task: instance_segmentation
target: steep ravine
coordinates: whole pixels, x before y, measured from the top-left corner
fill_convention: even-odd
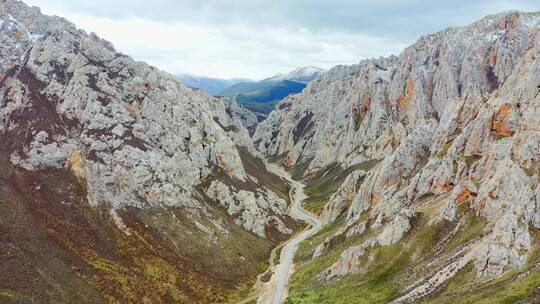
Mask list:
[[[293,219],[307,223],[309,227],[305,229],[283,244],[280,254],[279,263],[271,269],[272,274],[268,282],[264,283],[261,287],[261,293],[258,299],[257,303],[264,304],[270,303],[275,304],[282,303],[287,296],[287,283],[292,271],[294,256],[299,243],[303,241],[319,231],[322,226],[321,221],[314,215],[302,208],[302,201],[306,198],[303,190],[304,186],[301,182],[293,180],[288,172],[284,171],[283,168],[273,164],[268,166],[270,171],[286,180],[292,185],[291,194],[291,203],[288,213]]]
[[[266,164],[268,170],[287,181],[292,186],[289,193],[291,202],[287,213],[295,220],[306,223],[308,226],[286,241],[280,244],[272,250],[269,261],[269,267],[257,277],[257,280],[253,288],[254,292],[237,304],[245,304],[255,302],[259,304],[282,303],[287,297],[288,290],[287,283],[293,271],[293,260],[299,243],[305,240],[320,230],[322,226],[320,219],[315,215],[303,209],[302,203],[306,197],[303,190],[305,185],[300,182],[292,179],[290,173],[286,172],[283,167],[276,164]]]

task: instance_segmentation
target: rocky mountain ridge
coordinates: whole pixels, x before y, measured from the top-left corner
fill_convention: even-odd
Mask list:
[[[2,205],[4,216],[0,221],[3,248],[8,248],[0,265],[6,275],[0,282],[1,298],[73,302],[98,288],[104,289],[83,302],[167,302],[167,298],[179,302],[208,302],[223,301],[260,272],[273,243],[290,235],[296,224],[286,215],[288,192],[286,183],[266,170],[258,152],[254,149],[243,117],[231,102],[208,96],[183,85],[172,76],[115,51],[112,44],[92,34],[88,34],[61,18],[42,15],[38,8],[31,8],[17,0],[1,0],[0,5],[0,132],[2,147]],[[35,255],[36,250],[52,245],[51,255],[65,257],[55,269],[38,272],[44,267]],[[137,284],[150,280],[170,282],[141,295]],[[10,218],[9,205],[16,202],[23,209],[17,222]],[[76,236],[72,232],[92,226],[95,232]],[[62,267],[64,280],[47,277]],[[33,225],[38,232],[25,237],[26,225]],[[216,246],[224,248],[210,253],[201,259],[199,251],[208,251]],[[20,261],[24,265],[15,271],[8,261]],[[100,234],[111,235],[108,241],[91,239]],[[48,235],[30,243],[23,240],[36,235]],[[27,279],[26,275],[33,277],[32,283],[16,285]],[[69,288],[67,282],[74,282],[79,286]],[[46,183],[50,178],[57,178],[57,183]]]
[[[319,214],[326,227],[299,245],[287,303],[377,302],[410,303],[539,302],[540,239],[540,13],[508,12],[489,16],[470,25],[424,36],[398,56],[360,61],[359,65],[335,67],[309,83],[302,93],[285,98],[255,131],[256,118],[233,100],[211,97],[182,85],[174,77],[117,52],[110,42],[81,30],[62,18],[45,16],[18,0],[0,0],[0,193],[0,271],[0,303],[56,302],[61,303],[235,303],[246,297],[256,274],[263,272],[271,248],[300,227],[287,216],[289,186],[283,180],[267,170],[263,156],[287,166],[293,175],[306,181],[304,207]]]
[[[320,68],[313,66],[307,66],[305,67],[301,67],[297,68],[290,72],[283,74],[279,74],[263,80],[264,81],[273,81],[275,82],[285,80],[307,83],[314,79],[324,72],[324,70]]]
[[[450,29],[422,37],[398,56],[365,60],[356,65],[335,67],[310,83],[302,93],[284,99],[257,129],[253,137],[256,147],[268,157],[279,160],[309,183],[333,174],[337,169],[353,171],[319,212],[326,224],[342,227],[320,244],[312,261],[305,261],[306,270],[322,260],[326,261],[327,269],[319,269],[318,280],[329,282],[357,274],[370,265],[365,259],[369,253],[400,242],[418,228],[418,218],[426,219],[430,225],[453,225],[456,232],[463,228],[456,224],[464,221],[470,213],[486,221],[477,238],[453,251],[449,256],[437,256],[442,266],[430,266],[434,273],[415,282],[402,283],[409,292],[396,302],[414,301],[437,290],[470,262],[474,264],[478,276],[500,276],[510,269],[524,269],[535,252],[538,241],[532,237],[540,227],[540,130],[540,59],[540,15],[536,13],[507,12],[486,17],[468,26]],[[350,243],[349,248],[340,248],[341,255],[330,263],[324,258],[336,253],[330,248]],[[437,246],[444,247],[455,235],[450,235]],[[444,265],[453,265],[450,272],[444,270]]]
[[[134,206],[138,207],[181,205],[188,208],[196,205],[197,195],[194,191],[197,185],[210,176],[214,167],[225,172],[228,177],[245,183],[248,178],[235,145],[244,146],[255,155],[245,128],[228,115],[222,102],[182,86],[170,76],[144,64],[134,62],[126,56],[115,52],[111,44],[80,32],[70,24],[59,21],[54,28],[28,28],[14,16],[8,14],[9,20],[4,21],[9,34],[27,35],[26,48],[13,46],[21,52],[4,70],[3,85],[5,89],[1,129],[7,133],[23,127],[27,130],[21,147],[10,155],[11,163],[27,170],[37,170],[52,167],[72,166],[88,182],[92,204],[107,203],[113,207]],[[49,106],[48,102],[53,102],[55,117],[26,118],[25,113],[39,111],[40,107]],[[57,119],[52,129],[40,128],[36,122]]]

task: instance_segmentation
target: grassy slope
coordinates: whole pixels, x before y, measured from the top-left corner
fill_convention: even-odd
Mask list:
[[[419,231],[411,231],[409,238],[413,243],[407,251],[400,245],[373,248],[360,260],[363,265],[362,273],[350,275],[337,282],[331,283],[318,282],[317,275],[336,261],[343,250],[353,244],[348,244],[334,248],[320,257],[302,264],[292,276],[290,295],[286,303],[386,303],[397,295],[399,284],[394,281],[401,270],[412,263],[412,256],[417,247],[424,246],[425,240],[431,238],[431,234],[422,238],[418,237]],[[367,235],[354,242],[357,244],[363,242],[369,236]],[[426,231],[435,231],[433,228]]]
[[[227,88],[219,94],[223,96],[242,96],[252,101],[265,102],[283,98],[292,93],[296,93],[301,92],[303,88],[305,88],[306,84],[294,81],[285,80],[279,81],[272,81],[265,80],[255,83],[246,83],[236,84]]]
[[[318,214],[323,210],[331,195],[337,191],[349,174],[356,170],[360,169],[367,170],[373,167],[378,161],[367,161],[344,169],[337,163],[329,166],[323,170],[318,171],[315,175],[307,178],[308,182],[307,186],[305,188],[305,192],[308,197],[303,203],[304,208],[314,213]]]
[[[265,102],[259,102],[247,100],[243,100],[245,101],[239,102],[239,103],[249,110],[256,113],[261,113],[267,115],[273,110],[274,110],[276,106],[281,100],[277,100]]]
[[[268,255],[274,244],[262,240],[240,228],[218,208],[211,212],[223,220],[223,225],[231,231],[229,237],[222,236],[208,220],[200,219],[201,223],[215,231],[216,242],[211,241],[187,219],[185,211],[178,209],[153,209],[143,210],[132,208],[118,213],[132,232],[130,236],[119,230],[107,209],[91,207],[86,199],[86,191],[81,182],[67,169],[42,171],[37,174],[12,168],[7,159],[9,143],[1,141],[0,148],[0,270],[4,275],[0,276],[0,303],[30,303],[34,302],[69,303],[212,303],[235,302],[235,298],[248,290],[257,275],[265,269]]]
[[[317,279],[317,275],[336,261],[343,250],[352,245],[359,244],[371,235],[375,235],[380,231],[369,231],[360,238],[338,242],[321,256],[312,260],[311,256],[315,247],[339,228],[341,219],[334,224],[327,227],[309,239],[301,243],[295,261],[300,264],[291,278],[289,298],[286,303],[386,303],[399,296],[402,290],[417,280],[436,270],[430,263],[435,261],[437,266],[436,258],[449,253],[468,242],[482,236],[485,221],[472,213],[461,210],[461,216],[465,217],[464,224],[450,240],[443,241],[455,227],[457,221],[452,222],[444,221],[432,224],[423,216],[417,217],[413,222],[413,229],[397,244],[388,246],[371,248],[361,259],[358,273],[352,274],[336,282],[324,283]],[[540,262],[540,253],[538,240],[535,249],[526,269],[520,273],[531,272],[517,279],[517,271],[508,273],[505,279],[482,284],[471,267],[462,270],[448,285],[444,292],[426,300],[426,303],[522,303],[531,303],[531,299],[538,300],[539,292],[535,287],[539,285],[540,276],[538,267],[534,269],[530,266]],[[471,293],[463,284],[474,289]]]
[[[248,152],[246,148],[242,147],[238,147],[238,148],[243,165],[245,169],[248,174],[255,177],[259,182],[259,186],[266,186],[280,196],[288,201],[290,200],[289,195],[290,187],[288,183],[281,178],[277,176],[266,170],[266,168],[262,160],[253,156]]]
[[[302,180],[306,171],[311,163],[309,161],[305,161],[307,162],[298,163],[292,166],[287,167],[287,170],[290,174],[293,179],[298,180]],[[281,160],[282,156],[275,156],[280,160]]]
[[[463,218],[463,224],[451,238],[446,238],[456,227],[458,221],[443,221],[429,225],[426,215],[422,215],[413,222],[413,228],[404,239],[395,245],[371,248],[361,259],[359,271],[334,282],[321,282],[317,277],[320,273],[334,263],[345,249],[353,245],[360,244],[371,235],[376,235],[379,231],[368,231],[363,237],[348,239],[341,237],[334,240],[322,256],[312,260],[311,258],[316,247],[328,237],[333,235],[343,223],[343,218],[339,218],[333,223],[325,227],[318,233],[300,244],[294,260],[298,266],[290,281],[290,293],[286,303],[387,303],[401,295],[404,289],[423,277],[432,275],[446,258],[464,245],[483,236],[486,221],[463,205],[458,209],[458,215]],[[530,228],[535,242],[525,268],[509,270],[500,278],[477,278],[473,265],[469,264],[447,283],[443,285],[442,290],[422,300],[422,303],[540,303],[540,229]],[[310,197],[304,202],[305,208],[315,212],[320,212],[326,203],[330,195],[336,191],[353,168],[344,170],[334,165],[304,179],[308,184],[305,191]],[[297,178],[302,178],[310,162],[289,167],[289,171]],[[470,157],[465,160],[469,163],[477,161],[478,157]],[[374,163],[362,165],[367,168],[373,167]],[[528,175],[540,174],[539,170]],[[440,154],[446,153],[446,146]]]
[[[301,92],[305,88],[306,84],[293,81],[284,80],[284,81],[275,82],[271,81],[264,81],[257,83],[244,84],[236,85],[226,89],[224,92],[226,96],[235,96],[237,102],[252,111],[264,114],[269,114],[275,107],[278,102],[289,95]]]
[[[494,303],[540,303],[540,240],[540,230],[532,228],[531,230],[534,242],[533,247],[533,251],[528,260],[525,266],[522,270],[511,270],[505,273],[501,278],[494,280],[490,278],[484,279],[480,279],[476,277],[476,273],[472,264],[464,268],[453,278],[447,283],[446,287],[443,291],[424,300],[422,303],[450,303],[454,304],[483,303],[487,304]]]
[[[324,227],[318,232],[314,235],[299,244],[294,258],[295,262],[304,262],[310,260],[317,246],[324,242],[325,239],[335,233],[338,228],[344,223],[343,216],[342,216],[332,223]]]

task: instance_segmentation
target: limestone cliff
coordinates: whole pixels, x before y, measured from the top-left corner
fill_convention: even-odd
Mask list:
[[[487,222],[475,246],[466,246],[456,259],[473,261],[478,275],[502,275],[507,269],[522,269],[533,252],[533,232],[540,227],[540,15],[536,13],[507,12],[486,17],[468,26],[448,29],[422,37],[398,56],[366,60],[352,66],[337,66],[311,82],[302,93],[285,99],[256,130],[253,139],[259,150],[301,174],[308,183],[337,163],[342,169],[355,169],[329,201],[321,213],[326,223],[330,224],[339,217],[344,219],[343,228],[336,233],[336,240],[343,240],[344,229],[352,229],[368,218],[369,226],[364,234],[372,234],[363,243],[350,247],[322,275],[327,281],[362,271],[365,262],[359,261],[370,247],[396,244],[412,230],[419,215],[433,223],[444,221],[457,223],[470,211]],[[428,282],[437,287],[456,273],[452,272],[444,280]],[[405,301],[411,301],[426,293],[413,293]],[[377,160],[373,168],[362,168],[366,162]],[[317,256],[321,255],[324,246],[317,249]],[[467,263],[461,263],[457,271]]]
[[[272,244],[287,237],[295,226],[286,213],[289,187],[279,178],[269,173],[252,143],[237,106],[186,87],[170,75],[118,52],[110,42],[81,30],[62,18],[42,15],[39,10],[14,0],[1,0],[0,5],[0,133],[2,167],[2,217],[0,227],[3,237],[1,243],[11,257],[2,257],[1,269],[4,274],[0,289],[16,297],[54,302],[77,302],[88,291],[103,288],[103,292],[94,294],[89,301],[162,302],[173,299],[177,302],[220,302],[261,271]],[[58,263],[67,267],[65,282],[48,278],[53,272],[36,260],[36,248],[28,249],[29,242],[11,240],[23,234],[26,225],[35,225],[37,232],[51,235],[40,240],[53,248],[54,255],[65,257]],[[137,289],[138,284],[146,284],[152,279],[170,282],[143,295]],[[27,218],[12,221],[8,210],[15,201]],[[32,259],[16,272],[6,261]],[[89,226],[96,231],[78,236],[71,233]],[[70,290],[66,285],[70,274],[79,286]],[[109,241],[92,239],[99,234],[111,236]],[[23,286],[16,285],[29,277],[36,278]],[[217,184],[220,194],[229,193],[229,197],[215,194]],[[68,267],[82,269],[83,275]],[[57,183],[46,181],[56,176]],[[158,262],[151,264],[152,253]],[[39,204],[46,201],[48,207]]]

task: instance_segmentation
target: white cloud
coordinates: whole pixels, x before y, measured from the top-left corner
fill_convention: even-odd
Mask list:
[[[511,1],[404,1],[382,0],[376,1],[344,0],[339,3],[327,0],[261,1],[230,1],[209,0],[202,2],[193,0],[152,0],[152,1],[27,0],[27,3],[41,7],[44,13],[65,17],[87,31],[92,31],[112,42],[118,50],[173,74],[187,72],[211,77],[232,78],[233,77],[261,79],[299,66],[314,65],[327,69],[337,64],[350,64],[371,57],[397,54],[420,35],[452,25],[465,24],[490,12],[489,9],[529,9],[536,6],[529,0]],[[461,6],[453,2],[463,2]]]
[[[349,64],[358,62],[362,57],[399,52],[403,46],[378,39],[357,35],[333,33],[324,33],[314,34],[305,29],[291,31],[285,28],[263,28],[253,29],[243,25],[207,26],[177,23],[161,23],[151,20],[137,18],[115,19],[67,13],[63,16],[88,32],[94,32],[113,43],[118,50],[131,56],[174,74],[184,72],[223,78],[242,77],[260,79],[304,65],[315,65],[324,68],[329,68],[337,64]]]

